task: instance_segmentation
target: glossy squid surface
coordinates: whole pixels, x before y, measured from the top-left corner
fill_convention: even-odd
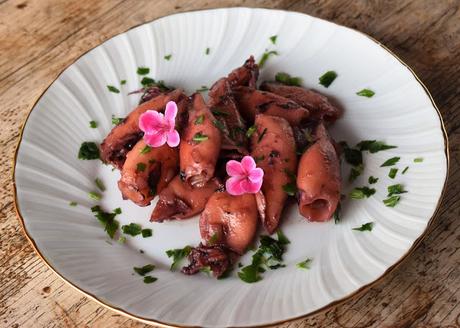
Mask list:
[[[178,173],[178,149],[169,147],[167,144],[157,148],[146,148],[146,144],[142,138],[127,155],[126,160],[121,171],[121,176],[118,185],[124,199],[128,199],[140,206],[148,206],[156,194],[161,192]]]
[[[295,174],[297,166],[297,159],[295,142],[292,129],[288,122],[283,118],[269,115],[259,114],[255,120],[256,131],[251,138],[251,154],[256,161],[258,167],[264,169],[264,178],[261,190],[265,199],[265,205],[261,199],[261,195],[257,195],[260,215],[265,229],[271,234],[275,231],[279,224],[282,212],[288,196],[285,190],[295,186]]]
[[[299,209],[301,215],[310,221],[326,221],[330,219],[335,211],[340,200],[340,193],[341,183],[339,159],[333,141],[327,132],[323,124],[319,124],[316,130],[315,135],[316,140],[313,145],[308,148],[302,156],[300,160],[297,175],[297,181]]]

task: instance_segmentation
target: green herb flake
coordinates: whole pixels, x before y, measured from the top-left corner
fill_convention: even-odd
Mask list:
[[[260,275],[258,266],[253,265],[249,265],[244,267],[237,273],[239,278],[243,281],[247,283],[254,283],[261,280],[262,278]]]
[[[151,264],[148,264],[142,267],[134,267],[133,270],[138,274],[142,276],[144,276],[148,273],[154,270],[155,269],[155,265]]]
[[[155,80],[149,77],[143,77],[141,81],[142,86],[146,87],[148,86],[155,85]]]
[[[402,172],[402,174],[404,174],[408,171],[409,167],[410,166],[406,166]]]
[[[114,236],[119,227],[119,223],[115,218],[117,214],[121,213],[121,210],[117,211],[117,209],[110,213],[103,211],[100,206],[95,206],[91,208],[91,210],[100,223],[104,226],[105,230],[112,240]]]
[[[165,60],[170,61],[171,57],[172,59],[172,54],[167,54],[169,55],[165,55],[164,58]]]
[[[372,231],[374,223],[372,222],[367,222],[369,223],[362,224],[360,227],[352,228],[352,230],[364,232],[365,231]]]
[[[199,125],[203,123],[205,118],[204,114],[203,114],[199,116],[198,116],[195,121],[194,123],[195,125]]]
[[[398,146],[388,145],[381,141],[371,140],[364,140],[357,144],[357,147],[362,151],[368,151],[371,153],[376,153],[380,151],[396,148]]]
[[[383,203],[388,207],[394,207],[398,204],[400,200],[400,196],[396,195],[395,195],[383,200]]]
[[[124,120],[124,118],[116,117],[115,118],[112,114],[112,125],[117,125],[121,124]]]
[[[137,163],[136,167],[136,171],[139,172],[144,172],[146,168],[146,164],[141,162],[139,163]]]
[[[264,128],[263,132],[259,135],[258,139],[258,143],[260,143],[260,142],[263,138],[265,135],[267,131],[267,128]]]
[[[384,162],[380,167],[384,167],[391,166],[395,165],[398,161],[399,163],[400,157],[393,157],[389,159]]]
[[[168,257],[173,259],[170,269],[173,272],[183,259],[189,255],[193,247],[189,246],[185,246],[185,247],[181,249],[177,249],[167,250],[166,253]]]
[[[276,81],[285,85],[292,86],[301,86],[302,82],[302,79],[299,77],[290,77],[292,76],[287,73],[283,72],[279,72],[275,75],[275,79]]]
[[[152,148],[148,145],[146,145],[140,152],[140,154],[146,154],[150,152]]]
[[[279,55],[277,51],[271,50],[272,51],[268,51],[264,52],[258,64],[258,65],[260,69],[264,67],[265,63],[266,63],[270,56],[277,55]]]
[[[349,181],[352,182],[363,173],[364,169],[364,165],[362,164],[359,165],[351,168],[349,177]]]
[[[220,131],[224,132],[226,131],[225,127],[223,123],[217,120],[213,120],[213,125],[217,127]]]
[[[290,244],[290,240],[285,236],[281,229],[278,229],[276,233],[277,233],[277,237],[278,241],[281,245],[285,245]]]
[[[363,164],[363,160],[361,151],[358,149],[349,147],[347,143],[343,141],[341,142],[340,143],[340,147],[341,145],[344,155],[345,161],[349,164],[353,166],[357,166]]]
[[[208,46],[205,50],[205,54],[208,55],[210,54],[210,49]]]
[[[265,156],[263,155],[255,157],[254,158],[255,162],[257,163],[264,160],[265,158]]]
[[[283,184],[282,188],[284,192],[290,196],[295,196],[297,191],[297,187],[295,183],[288,183],[284,185]]]
[[[216,109],[213,109],[212,112],[214,116],[223,116],[227,117],[231,115],[227,112]]]
[[[131,223],[128,225],[123,225],[122,227],[122,231],[123,233],[134,237],[142,233],[142,229],[141,225],[135,223]]]
[[[254,125],[250,127],[249,127],[246,133],[246,135],[249,139],[251,137],[256,130],[258,128]]]
[[[296,264],[296,267],[300,269],[309,270],[310,268],[310,264],[311,266],[312,259],[309,259],[309,258],[305,260]]]
[[[117,208],[112,211],[116,214],[121,214],[122,212],[121,208]]]
[[[89,122],[90,129],[91,128],[97,128],[98,124],[96,121],[93,120]]]
[[[120,83],[122,85],[124,85],[128,82],[125,80],[121,80]]]
[[[83,160],[90,160],[99,159],[100,157],[99,149],[95,142],[83,142],[80,147],[78,154],[78,159]]]
[[[125,236],[120,236],[118,240],[118,243],[122,244],[126,243],[127,239]]]
[[[365,186],[364,187],[358,188],[354,188],[350,194],[350,198],[355,199],[361,199],[368,198],[374,194],[375,194],[376,190],[374,188],[370,188]]]
[[[219,235],[216,231],[209,239],[208,243],[211,245],[214,245],[219,239]]]
[[[120,90],[114,86],[110,85],[107,85],[108,90],[111,92],[116,93],[120,93]]]
[[[205,141],[209,139],[209,137],[208,136],[203,134],[200,132],[199,132],[195,134],[192,139],[194,141],[197,143],[202,143],[200,142]]]
[[[375,95],[375,92],[369,89],[363,89],[355,94],[357,94],[357,95],[370,98]]]
[[[271,44],[276,44],[277,39],[277,35],[274,35],[269,38],[269,40],[273,43]]]
[[[204,92],[209,91],[209,88],[206,86],[201,86],[201,88],[197,89],[196,92]]]
[[[319,79],[319,84],[323,85],[324,87],[328,88],[337,77],[338,76],[336,72],[334,71],[328,71],[322,75]]]
[[[398,169],[396,168],[391,168],[388,175],[391,179],[394,179],[395,178],[398,171]]]
[[[153,233],[152,229],[148,228],[144,229],[142,229],[141,233],[143,238],[147,238],[152,236],[153,234]]]
[[[89,198],[90,198],[96,201],[100,201],[102,198],[101,194],[100,194],[96,192],[93,191],[88,193]]]
[[[140,75],[145,75],[149,74],[150,70],[150,68],[146,67],[138,67],[137,70],[137,74]]]
[[[413,162],[415,163],[419,163],[423,162],[424,159],[422,157],[418,157],[414,159]]]
[[[102,181],[103,180],[101,180],[98,178],[97,177],[94,181],[98,189],[103,192],[106,190],[105,186]]]
[[[143,281],[145,284],[149,284],[154,282],[158,280],[156,277],[149,276],[145,276],[143,280]]]
[[[74,201],[70,201],[72,202],[69,202],[69,206],[70,206],[74,207],[78,205],[78,203]]]
[[[391,185],[387,187],[388,193],[388,197],[398,194],[407,193],[407,192],[408,191],[404,190],[404,186],[401,184],[394,184],[396,185]]]
[[[369,184],[374,184],[378,182],[379,178],[376,178],[372,176],[371,175],[368,179]]]

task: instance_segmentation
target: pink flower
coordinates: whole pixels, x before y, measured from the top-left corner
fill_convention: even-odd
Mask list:
[[[171,147],[177,147],[180,142],[180,137],[178,132],[175,128],[175,119],[178,111],[177,104],[173,101],[169,101],[166,106],[164,115],[156,111],[149,110],[142,114],[139,119],[139,127],[144,133],[144,140],[146,144],[152,147],[160,147],[166,143]]]
[[[233,160],[228,161],[226,165],[226,169],[227,173],[230,177],[226,182],[226,189],[229,194],[234,195],[241,195],[247,193],[257,193],[260,189],[262,185],[263,180],[264,172],[261,168],[257,168],[253,157],[249,156],[245,156],[240,162]]]

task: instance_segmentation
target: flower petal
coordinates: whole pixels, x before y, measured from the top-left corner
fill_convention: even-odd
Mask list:
[[[253,170],[256,168],[256,164],[252,156],[244,156],[242,160],[241,161],[241,165],[243,169],[246,173],[247,175]]]
[[[175,120],[178,110],[177,105],[174,101],[170,101],[166,104],[165,113],[165,120],[167,121],[168,125],[174,127],[175,125]]]
[[[249,174],[248,178],[251,182],[255,183],[263,180],[264,174],[264,173],[263,169],[259,168],[254,168]]]
[[[148,145],[155,148],[159,147],[165,144],[167,140],[167,137],[165,133],[155,133],[151,134],[145,133],[143,138],[147,145]]]
[[[231,195],[235,195],[236,196],[244,194],[246,192],[243,188],[241,184],[241,182],[245,180],[238,177],[232,177],[226,180],[226,188],[227,192]]]
[[[259,192],[260,189],[262,185],[263,180],[261,178],[260,180],[256,182],[252,182],[248,179],[245,179],[241,181],[240,186],[241,184],[241,189],[245,190],[246,193],[251,193],[255,194],[255,193]]]
[[[241,163],[235,160],[231,160],[226,163],[226,171],[229,176],[240,176],[245,175],[245,173],[242,167]]]
[[[178,131],[174,129],[172,132],[168,132],[167,135],[167,144],[171,147],[176,147],[179,145],[180,141],[180,137]]]
[[[152,110],[148,110],[139,117],[139,128],[145,133],[151,133],[149,134],[155,133],[157,129],[158,131],[163,126],[164,118],[163,114]]]

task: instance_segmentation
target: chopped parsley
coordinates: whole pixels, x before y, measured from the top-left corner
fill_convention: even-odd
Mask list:
[[[383,200],[383,203],[388,207],[394,207],[398,204],[400,200],[400,196],[396,195],[395,195]]]
[[[143,238],[147,238],[152,236],[153,234],[153,233],[152,229],[148,228],[144,229],[142,229],[141,233]]]
[[[219,235],[217,232],[213,234],[210,238],[208,242],[211,245],[215,244],[219,239]]]
[[[389,159],[384,162],[381,166],[382,167],[392,166],[396,164],[400,159],[400,157],[393,157]]]
[[[361,199],[368,198],[374,194],[375,194],[376,190],[374,188],[370,188],[366,186],[360,188],[359,187],[355,188],[351,191],[350,196],[353,199]]]
[[[283,170],[286,175],[291,179],[291,181],[295,182],[297,178],[296,174],[288,169],[287,168],[283,168],[285,169]],[[271,155],[270,153],[270,156],[271,157],[274,157],[272,156]]]
[[[312,259],[309,258],[305,260],[296,264],[296,267],[300,269],[304,269],[306,270],[310,269],[310,264],[311,266]]]
[[[152,148],[148,145],[146,145],[140,152],[140,154],[145,154],[150,152]]]
[[[137,163],[136,168],[136,172],[144,172],[146,168],[146,164],[141,162],[139,163]]]
[[[107,85],[108,90],[111,92],[116,93],[120,93],[120,90],[114,86],[110,85]]]
[[[145,75],[149,74],[150,70],[148,67],[138,67],[137,70],[137,74],[140,75]]]
[[[210,49],[208,46],[205,50],[205,54],[208,55],[210,54]]]
[[[93,120],[89,122],[90,129],[91,128],[97,128],[98,124],[96,121]]]
[[[158,280],[156,277],[149,276],[145,276],[143,280],[143,281],[145,284],[149,284],[154,282]]]
[[[422,157],[418,157],[413,160],[415,164],[416,163],[419,163],[423,162],[424,159]]]
[[[121,85],[125,85],[127,81],[125,80],[121,80],[120,83]]]
[[[324,87],[328,88],[337,77],[338,76],[336,72],[334,71],[328,71],[322,75],[319,79],[319,84],[323,85]]]
[[[276,233],[277,233],[277,238],[279,243],[283,245],[285,245],[290,244],[290,240],[285,236],[281,229],[278,229]]]
[[[255,162],[257,163],[264,160],[265,158],[265,156],[263,155],[255,157],[254,158]]]
[[[209,139],[209,137],[208,136],[203,134],[200,132],[199,132],[195,134],[192,139],[194,141],[197,143],[202,143],[200,142],[205,141]]]
[[[246,133],[246,135],[249,139],[251,137],[256,130],[258,128],[254,125],[250,127],[249,127]]]
[[[98,178],[97,177],[94,181],[99,190],[101,190],[103,193],[106,189],[105,186],[102,181],[103,180],[101,180]]]
[[[295,196],[297,192],[297,188],[296,184],[291,182],[291,183],[284,184],[282,187],[283,191],[290,196]]]
[[[220,131],[224,132],[226,131],[225,127],[223,123],[217,120],[213,120],[214,127],[215,125]]]
[[[203,114],[199,116],[198,116],[195,121],[194,123],[195,125],[199,125],[203,123],[205,118],[204,114]]]
[[[168,61],[172,58],[172,54],[167,54],[169,55],[165,55],[164,58],[164,59]]]
[[[118,243],[122,244],[126,243],[127,239],[125,236],[120,236],[118,240]]]
[[[190,246],[185,246],[185,247],[181,249],[177,249],[167,250],[166,253],[169,258],[171,258],[172,256],[173,261],[170,268],[171,271],[174,271],[179,263],[186,257],[191,253],[192,247]]]
[[[263,68],[263,67],[270,56],[275,55],[279,55],[277,51],[271,50],[272,51],[268,51],[264,52],[258,64],[259,66],[259,68]]]
[[[121,124],[124,120],[124,118],[116,117],[112,115],[112,125],[117,125]]]
[[[364,140],[357,144],[357,147],[362,151],[368,151],[371,153],[376,153],[380,151],[386,150],[388,149],[397,148],[397,146],[389,145],[388,145],[381,141],[371,140]]]
[[[144,87],[146,86],[150,86],[155,84],[155,80],[149,77],[143,77],[141,81],[141,83]]]
[[[102,199],[102,198],[101,194],[100,194],[96,192],[93,191],[88,193],[89,198],[94,199],[92,200],[98,201]]]
[[[408,192],[404,190],[404,186],[400,184],[394,184],[396,185],[392,185],[388,186],[387,191],[388,189],[388,197],[392,196],[392,195],[405,193]]]
[[[398,169],[396,168],[391,168],[388,175],[391,179],[394,179],[395,178],[398,171]]]
[[[206,86],[201,86],[201,88],[197,89],[196,92],[204,92],[209,91],[209,88]]]
[[[121,228],[124,234],[126,234],[134,237],[142,233],[142,229],[141,225],[135,223],[131,223],[128,225],[123,225]]]
[[[352,182],[363,173],[364,169],[364,165],[362,164],[359,165],[351,168],[349,177],[349,181]]]
[[[369,184],[374,184],[378,182],[379,178],[376,178],[372,176],[371,175],[368,179]]]
[[[253,283],[261,280],[263,278],[260,276],[259,267],[255,265],[253,265],[252,264],[242,268],[238,273],[238,277],[243,281],[247,283]]]
[[[406,166],[402,172],[402,174],[404,174],[408,171],[409,167],[410,166]]]
[[[78,203],[74,201],[70,201],[72,202],[69,202],[69,206],[70,206],[74,207],[78,205]]]
[[[369,223],[362,224],[360,227],[352,228],[352,230],[364,232],[365,231],[372,231],[374,223],[372,222],[367,222]]]
[[[274,35],[269,38],[269,40],[273,43],[271,44],[276,44],[277,39],[277,35]]]
[[[349,147],[347,143],[342,141],[340,144],[341,145],[343,150],[344,156],[346,162],[353,166],[357,166],[363,163],[362,152],[358,149]]]
[[[100,206],[95,206],[91,208],[91,210],[95,216],[103,226],[104,226],[105,230],[112,240],[114,236],[119,227],[119,222],[115,219],[116,215],[121,213],[121,209],[117,208],[112,213],[104,212],[101,208]]]
[[[340,221],[341,204],[340,202],[339,202],[336,208],[336,209],[333,214],[334,222],[336,224],[338,224]]]
[[[258,139],[258,143],[260,143],[260,142],[263,138],[265,135],[267,131],[267,128],[264,128],[263,132],[259,135]]]
[[[144,276],[148,273],[154,270],[155,269],[155,265],[151,264],[148,264],[142,267],[134,267],[133,270],[138,274],[142,276]]]
[[[99,149],[95,142],[83,142],[80,147],[78,154],[78,159],[85,160],[90,160],[99,159],[100,157]]]
[[[288,73],[282,72],[280,72],[275,75],[275,80],[280,83],[290,86],[301,86],[302,82],[302,79],[299,77],[291,77]]]
[[[367,97],[369,98],[375,95],[375,92],[369,89],[366,89],[366,88],[356,93],[357,95]]]
[[[212,112],[214,116],[223,116],[228,117],[230,114],[224,111],[219,110],[217,109],[213,109]]]

